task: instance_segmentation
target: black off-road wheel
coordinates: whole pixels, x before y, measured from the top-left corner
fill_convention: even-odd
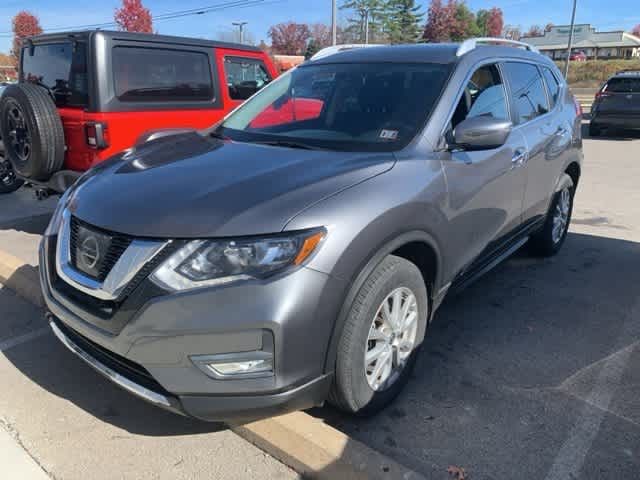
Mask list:
[[[11,193],[19,189],[25,182],[16,176],[10,163],[6,161],[3,157],[2,152],[0,152],[0,194],[6,194]]]
[[[4,141],[5,157],[11,164],[15,172],[23,177],[39,181],[45,181],[62,168],[64,161],[65,147],[63,126],[55,105],[49,93],[42,87],[27,83],[22,83],[8,86],[0,99],[0,136]]]
[[[338,347],[334,382],[328,399],[331,404],[345,412],[361,416],[368,416],[376,413],[393,401],[408,381],[425,334],[429,306],[427,289],[420,270],[412,263],[402,258],[390,255],[385,258],[369,276],[357,294],[348,314]]]

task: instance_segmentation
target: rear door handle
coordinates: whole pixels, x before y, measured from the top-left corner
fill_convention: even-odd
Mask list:
[[[512,159],[512,169],[515,168],[522,166],[526,161],[527,159],[527,150],[524,148],[519,148],[514,151],[514,153]]]

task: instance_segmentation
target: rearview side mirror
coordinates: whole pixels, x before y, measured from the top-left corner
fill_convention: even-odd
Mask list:
[[[497,148],[504,145],[512,129],[512,123],[507,120],[499,119],[489,116],[479,116],[466,119],[457,125],[453,131],[450,147],[457,149],[470,150],[484,150]]]

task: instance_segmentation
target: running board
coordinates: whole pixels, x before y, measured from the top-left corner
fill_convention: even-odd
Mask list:
[[[451,288],[452,293],[456,293],[464,289],[470,285],[483,275],[511,256],[519,249],[526,244],[529,239],[529,236],[525,236],[520,238],[505,249],[498,252],[491,256],[487,257],[487,259],[468,271],[460,275],[454,282]]]

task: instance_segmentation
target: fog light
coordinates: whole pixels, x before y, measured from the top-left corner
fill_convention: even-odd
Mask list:
[[[251,351],[253,352],[234,353],[214,355],[194,356],[191,358],[195,365],[199,367],[204,373],[217,379],[252,378],[269,376],[273,375],[273,353],[265,351]]]

